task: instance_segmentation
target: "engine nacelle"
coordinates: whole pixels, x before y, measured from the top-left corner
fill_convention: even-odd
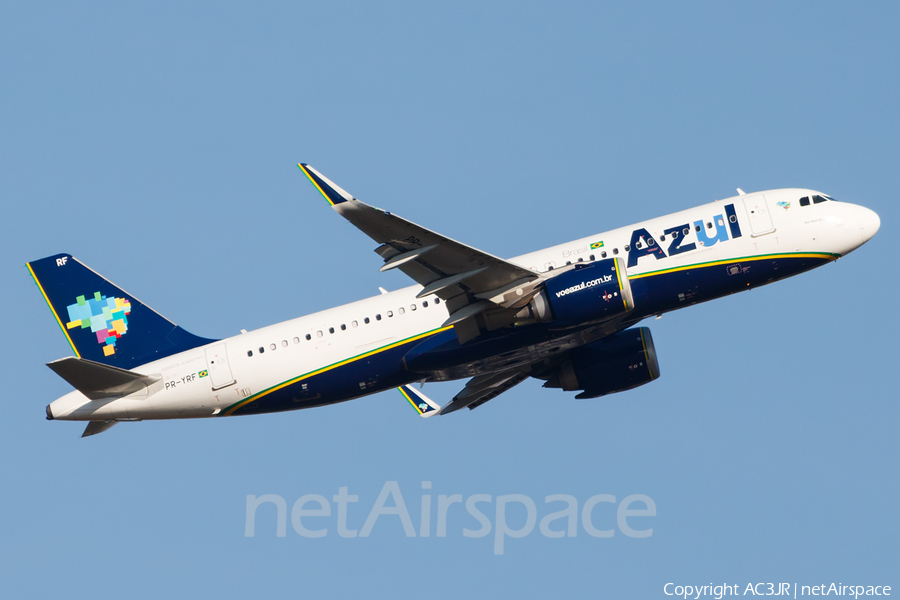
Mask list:
[[[626,274],[624,261],[619,257],[586,263],[578,263],[574,267],[546,281],[542,290],[517,317],[530,318],[540,321],[555,321],[581,323],[605,320],[631,311],[634,307],[634,301],[629,280]]]
[[[548,374],[544,387],[561,388],[566,391],[584,390],[575,397],[579,399],[598,397],[635,388],[658,378],[660,373],[655,349],[649,329],[642,327],[623,331],[617,334],[578,348],[571,352],[567,361],[560,366],[555,372]]]

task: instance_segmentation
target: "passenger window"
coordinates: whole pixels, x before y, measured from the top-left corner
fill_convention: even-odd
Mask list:
[[[410,306],[410,310],[413,311],[417,310],[417,305],[415,304],[411,304]]]
[[[720,216],[717,220],[717,225],[720,226],[724,226],[724,222],[722,218]]]
[[[589,260],[592,261],[596,260],[595,259],[595,254],[594,256],[593,254],[589,256]]]
[[[665,234],[662,234],[661,237],[661,241],[665,241]],[[673,238],[675,234],[673,232]]]
[[[286,347],[288,346],[288,342],[287,340],[283,340],[282,343],[282,347]]]
[[[630,251],[630,245],[625,245],[624,248],[625,251],[628,252]]]
[[[440,298],[435,298],[434,302],[436,305],[440,304]]]
[[[341,324],[341,330],[344,331],[346,330],[346,326],[345,324]]]
[[[801,207],[808,206],[810,203],[809,197],[802,197],[799,202]]]
[[[316,336],[319,338],[322,338],[323,336],[323,332],[320,330],[316,332]]]
[[[306,336],[305,337],[307,341],[311,340],[311,334],[306,334]]]
[[[387,311],[387,313],[386,313],[389,318],[393,316],[393,311]]]
[[[334,334],[335,331],[333,327],[329,327],[329,334]]]
[[[293,339],[293,343],[295,344],[299,344],[300,340],[299,337],[294,337]]]
[[[427,308],[428,306],[428,301],[426,300],[421,304],[423,304],[423,308]]]
[[[276,344],[272,343],[271,345],[270,343],[270,350],[274,351],[276,348],[277,347]]]
[[[254,351],[250,350],[247,353],[248,358],[253,356],[253,352]]]
[[[651,238],[647,240],[648,246],[653,246],[655,243],[654,239],[652,238]]]
[[[607,258],[607,253],[606,251],[602,251],[601,254],[601,258]]]
[[[380,321],[382,319],[381,314],[376,314],[375,317],[377,321]]]
[[[354,328],[357,328],[358,326],[358,322],[355,320],[351,322],[351,326]]]
[[[405,314],[405,309],[402,307],[401,306],[398,310],[399,314]]]
[[[259,351],[260,354],[264,353],[265,350],[264,347],[259,347],[258,351]]]
[[[735,223],[737,222],[737,218],[736,215],[732,215],[728,218],[731,223]]]
[[[684,236],[688,236],[690,232],[690,229],[687,227],[686,226],[683,230],[683,234]],[[699,228],[698,229],[699,231]]]
[[[613,254],[616,255],[617,255],[619,251],[617,250],[619,249],[615,248],[613,250]]]
[[[578,258],[577,262],[579,263],[584,262],[584,259],[582,258]]]
[[[364,318],[364,323],[367,324],[371,323],[370,322],[369,316]]]

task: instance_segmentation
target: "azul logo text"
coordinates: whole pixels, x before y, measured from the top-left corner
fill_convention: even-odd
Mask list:
[[[724,216],[720,213],[708,221],[698,220],[692,223],[685,223],[664,229],[661,242],[667,238],[668,245],[665,251],[645,228],[635,229],[631,237],[627,264],[629,268],[637,265],[639,258],[650,255],[659,260],[694,250],[700,247],[707,247],[741,237],[741,231],[733,204],[729,204],[724,207]],[[695,233],[696,241],[687,242],[692,233]]]

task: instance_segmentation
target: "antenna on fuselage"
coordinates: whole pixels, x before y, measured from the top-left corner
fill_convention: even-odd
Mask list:
[[[736,188],[737,191],[739,195],[744,196],[742,195],[746,195],[744,191],[740,188]]]

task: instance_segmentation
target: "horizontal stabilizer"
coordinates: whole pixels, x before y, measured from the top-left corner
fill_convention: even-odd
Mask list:
[[[424,419],[438,413],[441,408],[441,406],[424,395],[421,391],[416,390],[411,386],[405,385],[397,388],[406,399]]]
[[[51,369],[75,388],[91,400],[98,400],[108,398],[125,396],[139,391],[159,381],[162,377],[144,375],[84,359],[72,357],[68,357],[46,364]]]
[[[119,421],[111,420],[107,420],[105,421],[90,421],[88,424],[81,437],[87,437],[101,433],[109,429]]]

